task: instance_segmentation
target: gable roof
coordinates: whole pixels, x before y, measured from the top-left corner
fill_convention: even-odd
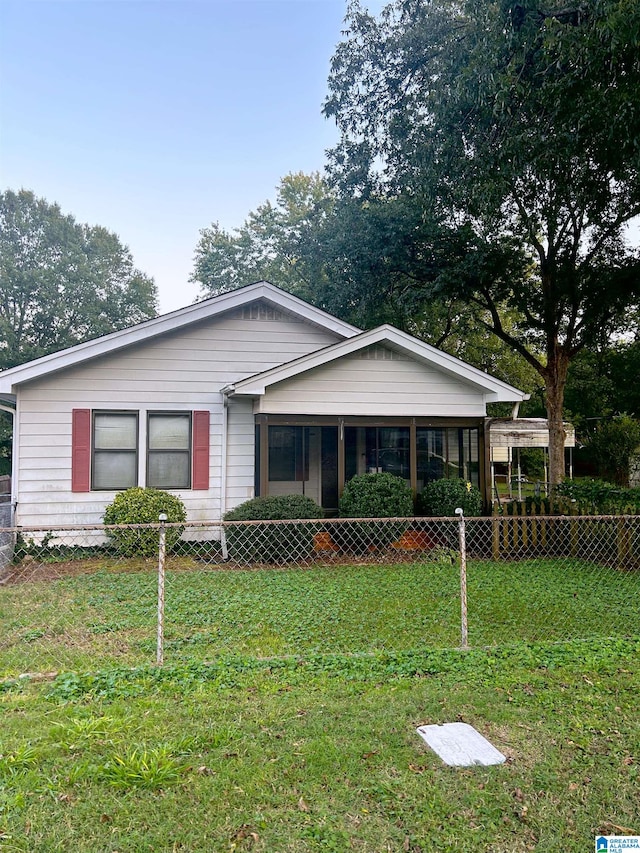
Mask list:
[[[223,392],[229,395],[250,396],[263,396],[269,386],[327,364],[376,344],[385,344],[391,349],[404,354],[421,363],[435,368],[477,389],[486,396],[488,402],[514,402],[528,399],[530,395],[456,358],[409,335],[390,325],[386,324],[352,336],[347,339],[263,372],[239,381],[226,387]]]
[[[360,330],[317,308],[297,297],[265,281],[261,281],[202,301],[129,327],[71,347],[0,372],[0,392],[11,394],[13,387],[25,382],[130,346],[214,317],[262,298],[285,311],[293,314],[310,323],[345,338],[357,335]]]

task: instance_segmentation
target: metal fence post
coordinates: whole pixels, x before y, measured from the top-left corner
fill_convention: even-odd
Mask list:
[[[461,611],[461,648],[468,649],[467,594],[466,550],[466,538],[464,512],[462,508],[456,508],[455,512],[459,517],[459,539],[460,561],[460,589]]]
[[[162,512],[159,516],[160,525],[159,536],[158,588],[158,607],[157,630],[157,651],[156,662],[160,667],[163,663],[164,623],[165,583],[166,536],[166,532],[165,523],[168,516]]]

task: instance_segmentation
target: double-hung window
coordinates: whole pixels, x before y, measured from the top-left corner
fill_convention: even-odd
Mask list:
[[[140,485],[163,489],[208,490],[210,458],[210,412],[206,410],[186,411],[150,411],[140,418],[138,411],[73,409],[71,428],[71,488],[73,492],[106,491],[117,491]]]
[[[149,412],[147,423],[147,485],[154,488],[167,489],[191,488],[191,412]]]
[[[93,435],[92,488],[96,490],[107,490],[124,489],[138,485],[138,412],[115,411],[105,412],[95,411],[93,415]]]

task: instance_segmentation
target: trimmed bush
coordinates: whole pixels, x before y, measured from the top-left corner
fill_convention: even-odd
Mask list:
[[[104,523],[110,525],[145,524],[158,523],[160,513],[166,513],[168,523],[186,522],[186,511],[183,503],[178,497],[167,492],[151,488],[134,487],[117,494],[113,502],[105,509]],[[123,529],[110,530],[109,535],[116,548],[125,556],[153,556],[158,554],[159,533],[157,529]],[[171,527],[166,529],[166,546],[168,551],[172,550],[177,544],[183,531],[183,527]]]
[[[309,523],[280,525],[242,524],[224,526],[229,557],[238,561],[264,563],[285,563],[307,558],[313,553],[314,535],[319,529],[318,525]],[[281,496],[267,496],[250,499],[224,515],[224,522],[241,522],[252,521],[322,519],[324,510],[308,496],[294,494]]]
[[[414,513],[412,493],[405,480],[390,473],[368,473],[355,476],[347,482],[339,504],[340,516],[344,518],[401,518],[412,517]],[[355,522],[351,524],[336,524],[332,530],[332,536],[344,550],[361,553],[373,548],[385,547],[398,539],[409,525],[405,522],[377,524],[365,522]]]
[[[419,498],[418,507],[421,515],[429,517],[446,517],[455,516],[455,508],[462,508],[465,516],[472,517],[481,515],[482,509],[482,496],[478,488],[463,479],[441,479],[429,482],[424,488]]]
[[[367,473],[354,476],[346,483],[344,491],[340,499],[339,508],[341,517],[383,518],[394,517],[405,517],[413,515],[413,503],[411,490],[404,479],[389,473]]]

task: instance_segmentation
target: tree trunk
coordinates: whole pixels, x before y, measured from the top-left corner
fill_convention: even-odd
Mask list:
[[[563,482],[565,473],[565,455],[564,444],[566,436],[563,423],[563,411],[564,397],[569,361],[568,355],[558,347],[550,356],[545,373],[546,403],[549,433],[549,480],[552,486]]]

